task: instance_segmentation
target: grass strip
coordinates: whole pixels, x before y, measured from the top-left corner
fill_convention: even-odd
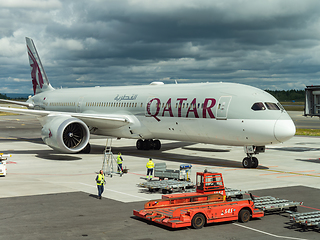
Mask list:
[[[320,129],[296,129],[296,134],[294,135],[309,136],[320,136]]]

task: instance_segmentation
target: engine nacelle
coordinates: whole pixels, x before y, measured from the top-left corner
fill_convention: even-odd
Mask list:
[[[41,132],[43,141],[49,146],[54,149],[62,152],[69,153],[75,153],[79,152],[84,149],[87,145],[89,141],[90,135],[89,130],[86,124],[82,121],[76,118],[68,116],[51,116],[47,117],[47,121],[43,127]]]

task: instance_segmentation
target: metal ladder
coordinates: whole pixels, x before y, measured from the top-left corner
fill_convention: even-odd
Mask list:
[[[105,175],[110,175],[111,178],[112,176],[112,175],[117,173],[117,172],[114,168],[114,164],[116,169],[118,166],[117,161],[111,150],[112,143],[112,139],[110,137],[110,139],[108,138],[106,142],[106,146],[104,152],[104,157],[102,165],[102,170],[103,170]],[[121,177],[123,173],[120,168],[120,177]]]

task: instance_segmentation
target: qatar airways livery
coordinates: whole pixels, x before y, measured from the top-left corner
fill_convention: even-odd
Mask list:
[[[26,38],[34,95],[24,103],[7,100],[3,100],[25,106],[29,109],[17,109],[0,107],[0,111],[37,116],[43,127],[41,132],[43,141],[52,148],[65,153],[90,152],[89,138],[91,134],[103,135],[111,137],[137,139],[136,146],[138,150],[159,150],[161,146],[160,139],[174,140],[223,145],[244,146],[245,153],[247,154],[242,163],[245,168],[256,168],[259,160],[253,155],[265,151],[265,145],[284,142],[295,135],[295,126],[288,114],[276,99],[265,91],[246,85],[229,83],[164,84],[160,82],[154,82],[149,85],[60,89],[54,89],[49,82],[32,39]]]

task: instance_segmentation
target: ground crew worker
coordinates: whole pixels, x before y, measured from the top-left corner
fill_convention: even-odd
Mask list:
[[[121,174],[123,170],[122,165],[123,159],[121,155],[121,152],[119,152],[117,157],[118,173],[121,172]]]
[[[104,190],[105,178],[103,172],[103,170],[100,170],[100,171],[96,178],[97,185],[98,191],[98,199],[101,199],[101,196]]]
[[[147,178],[153,179],[152,178],[154,166],[154,162],[153,164],[152,158],[149,158],[149,160],[146,165],[147,171]]]

